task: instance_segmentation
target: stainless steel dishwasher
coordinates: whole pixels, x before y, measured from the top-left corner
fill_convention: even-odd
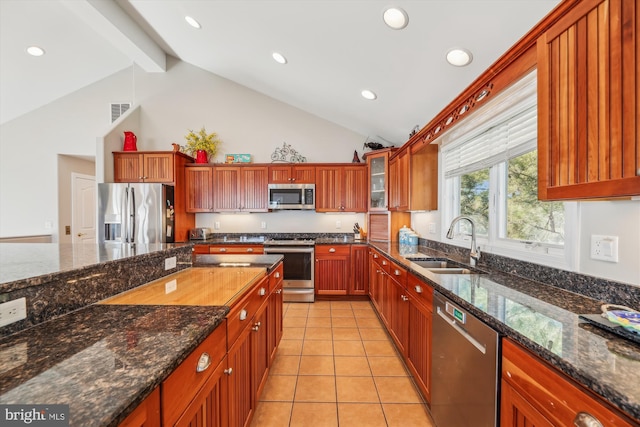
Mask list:
[[[437,427],[492,427],[497,425],[498,356],[499,341],[497,332],[439,293],[434,291],[434,300],[433,323],[431,412]]]

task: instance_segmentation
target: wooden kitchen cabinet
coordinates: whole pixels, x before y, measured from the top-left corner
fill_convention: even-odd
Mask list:
[[[430,211],[438,209],[438,144],[416,144],[411,147],[410,165],[409,170],[410,177],[408,185],[409,191],[409,209],[413,211],[418,211],[423,210]]]
[[[256,400],[253,392],[251,370],[252,366],[251,327],[246,327],[241,332],[238,338],[228,350],[228,368],[231,372],[228,376],[228,397],[227,401],[228,409],[228,425],[231,427],[243,427],[247,426],[255,410]]]
[[[226,327],[224,323],[216,328],[180,365],[161,385],[162,424],[168,426],[181,425],[190,425],[191,420],[207,420],[207,425],[226,425],[226,413],[224,409],[227,403],[225,391],[226,387],[225,363],[226,345]],[[198,371],[202,361],[208,359],[209,364],[205,368]]]
[[[316,295],[347,295],[349,287],[350,271],[350,245],[315,245],[315,267],[314,271],[315,281],[315,289]]]
[[[140,405],[120,423],[117,425],[120,427],[154,427],[160,425],[161,421],[160,410],[160,393],[159,388],[156,388]]]
[[[500,406],[500,425],[505,427],[537,425],[573,425],[582,417],[589,420],[596,420],[605,426],[627,426],[638,425],[636,420],[631,420],[597,396],[592,393],[511,340],[502,338],[502,374],[501,378],[502,388]],[[583,422],[574,425],[591,425]]]
[[[402,149],[399,153],[395,153],[389,161],[389,199],[388,206],[389,210],[400,211],[405,211],[410,209],[410,189],[411,157],[409,149]]]
[[[408,334],[405,359],[406,364],[413,377],[415,382],[426,400],[430,403],[431,371],[432,314],[433,296],[433,288],[412,274],[408,274],[407,278],[408,316]]]
[[[185,182],[186,208],[187,212],[191,212],[195,213],[202,212],[213,212],[214,208],[213,193],[213,166],[193,166],[185,168]]]
[[[352,244],[350,250],[350,257],[351,277],[349,281],[348,292],[349,295],[369,295],[369,248],[367,245],[357,244]]]
[[[372,212],[368,215],[369,235],[369,240],[374,241],[398,241],[398,232],[403,226],[411,224],[411,216],[410,212]]]
[[[259,244],[236,245],[212,244],[195,244],[193,248],[193,253],[198,254],[263,254],[264,250],[263,245]]]
[[[583,0],[574,6],[539,37],[537,42],[538,114],[538,193],[541,200],[599,198],[640,195],[640,126],[638,122],[640,86],[638,70],[639,51],[638,28],[640,21],[640,5],[634,0]]]
[[[389,199],[389,156],[395,149],[389,148],[367,153],[366,156],[369,177],[368,208],[368,212],[384,212],[388,211]]]
[[[256,401],[263,388],[266,381],[271,358],[271,352],[269,346],[269,329],[271,326],[269,322],[269,314],[268,310],[270,297],[268,293],[262,304],[256,313],[254,317],[251,336],[252,366],[251,370],[252,374],[252,393]]]
[[[213,204],[215,212],[236,212],[240,211],[251,212],[268,212],[268,196],[267,192],[268,180],[268,166],[260,166],[232,165],[230,166],[213,166]]]
[[[180,153],[157,151],[148,152],[138,151],[133,152],[113,152],[114,160],[114,182],[125,182],[170,183],[174,183],[174,157],[182,155]]]
[[[268,311],[269,311],[268,344],[270,356],[270,365],[274,361],[277,353],[277,349],[283,335],[283,265],[281,262],[278,267],[269,275],[269,286],[271,290]]]
[[[367,190],[367,169],[363,164],[353,165],[331,164],[331,165],[316,166],[316,212],[367,212],[366,194]]]
[[[268,167],[269,173],[269,183],[276,183],[315,184],[315,166],[311,165],[272,165]]]

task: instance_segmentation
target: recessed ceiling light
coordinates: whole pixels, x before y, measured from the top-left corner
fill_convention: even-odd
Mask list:
[[[383,19],[386,25],[393,29],[397,30],[405,28],[408,24],[409,19],[407,13],[403,9],[396,7],[390,7],[385,10],[383,14]]]
[[[285,64],[288,62],[287,60],[281,53],[277,52],[273,52],[272,55],[273,59],[277,62],[281,64]]]
[[[465,49],[459,48],[453,48],[447,52],[446,56],[446,60],[452,65],[460,67],[465,66],[472,62],[473,58],[471,52]]]
[[[31,46],[26,49],[26,50],[28,54],[38,57],[44,55],[45,51],[41,48],[37,46]]]
[[[362,91],[361,94],[365,99],[371,100],[375,100],[377,97],[377,95],[373,92],[370,90],[366,89]]]
[[[185,20],[188,24],[197,29],[200,29],[201,27],[201,26],[197,20],[190,16],[185,16]]]

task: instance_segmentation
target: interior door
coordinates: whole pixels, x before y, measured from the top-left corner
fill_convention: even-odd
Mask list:
[[[96,188],[95,177],[76,173],[72,173],[72,226],[71,231],[73,243],[96,243]]]

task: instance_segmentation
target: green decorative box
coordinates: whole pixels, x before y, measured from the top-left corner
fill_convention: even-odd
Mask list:
[[[226,163],[250,163],[251,161],[251,154],[227,154],[226,157]]]

